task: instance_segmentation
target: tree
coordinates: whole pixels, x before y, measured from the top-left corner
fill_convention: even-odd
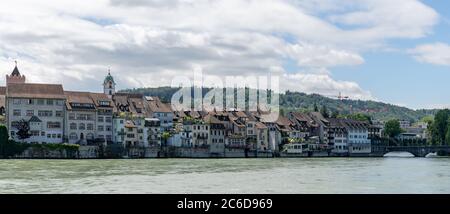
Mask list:
[[[314,103],[313,111],[316,112],[320,111],[319,110],[317,104],[318,103]]]
[[[360,113],[356,113],[356,114],[349,115],[348,118],[351,119],[364,122],[367,122],[371,124],[372,123],[371,118],[369,115],[364,114]]]
[[[384,131],[385,135],[391,138],[392,138],[402,133],[402,129],[400,128],[400,124],[398,120],[394,119],[395,120],[390,120],[385,124]]]
[[[167,145],[167,142],[170,137],[171,136],[169,132],[163,132],[161,135],[161,140],[162,138],[163,142],[161,142],[160,147],[160,151],[158,153],[158,157],[161,157],[161,152],[162,152],[166,153],[165,149]]]
[[[164,146],[166,146],[167,145],[167,141],[170,137],[170,133],[168,132],[163,132],[161,136],[162,140],[163,138]]]
[[[23,141],[23,140],[27,139],[31,137],[30,131],[30,127],[28,122],[23,119],[16,124],[15,128],[18,130],[16,134],[17,134],[18,138]]]
[[[432,140],[433,143],[442,145],[445,144],[446,136],[448,130],[450,110],[446,109],[442,110],[439,110],[436,114],[434,120],[429,128],[429,132],[431,136]]]
[[[2,125],[0,125],[0,145],[6,144],[8,142],[9,138],[8,132],[6,126]]]
[[[0,156],[5,156],[5,149],[7,145],[9,139],[8,132],[6,126],[2,125],[0,125]]]
[[[285,116],[285,110],[282,108],[280,108],[279,113],[279,115],[284,116]]]
[[[329,118],[329,112],[326,106],[322,106],[320,113],[324,116],[322,117]]]
[[[338,110],[336,110],[332,112],[331,118],[338,118],[340,114]]]
[[[447,145],[450,145],[450,125],[447,130],[446,136],[445,137],[445,141]]]

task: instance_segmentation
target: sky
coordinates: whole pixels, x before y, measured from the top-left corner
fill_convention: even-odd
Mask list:
[[[10,74],[17,59],[20,72],[27,77],[28,82],[64,84],[64,90],[101,91],[103,79],[109,68],[116,81],[118,89],[165,86],[169,85],[175,76],[191,76],[194,71],[200,71],[204,74],[222,77],[226,75],[276,75],[280,77],[280,85],[283,90],[317,93],[333,97],[340,93],[353,99],[381,101],[416,109],[450,107],[450,2],[442,0],[214,0],[120,0],[76,1],[68,0],[52,1],[48,0],[32,1],[15,0],[2,3],[0,10],[0,75]],[[5,78],[0,78],[0,84],[5,85]]]

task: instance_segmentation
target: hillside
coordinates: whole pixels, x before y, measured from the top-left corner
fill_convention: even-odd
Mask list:
[[[318,94],[307,94],[299,92],[291,92],[287,91],[286,93],[280,95],[280,105],[284,112],[295,111],[309,111],[313,110],[315,104],[320,108],[325,105],[331,112],[337,111],[341,114],[363,113],[372,116],[374,119],[385,120],[394,118],[415,121],[419,120],[428,115],[433,115],[438,110],[413,110],[408,108],[380,102],[356,100],[341,100],[329,98]],[[161,87],[156,88],[142,88],[121,90],[121,92],[141,93],[147,96],[158,96],[165,102],[169,102],[171,98],[172,94],[176,92],[179,88]],[[203,91],[206,92],[208,88]]]

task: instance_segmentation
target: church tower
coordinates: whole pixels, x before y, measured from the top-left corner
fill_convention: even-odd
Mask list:
[[[25,82],[26,79],[24,75],[21,75],[17,67],[17,61],[15,61],[15,67],[12,72],[11,75],[6,75],[6,85],[10,84],[11,83],[25,83]]]
[[[104,89],[104,93],[108,95],[111,98],[115,93],[115,87],[116,83],[115,83],[113,78],[110,73],[110,71],[108,68],[108,75],[105,77],[103,85]]]

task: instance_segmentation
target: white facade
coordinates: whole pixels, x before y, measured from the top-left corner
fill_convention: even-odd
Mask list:
[[[40,122],[30,122],[30,131],[31,137],[24,140],[24,142],[33,143],[63,143],[64,125],[64,111],[65,113],[64,99],[46,99],[32,98],[28,99],[24,98],[7,97],[7,117],[8,129],[10,132],[10,137],[15,140],[19,141],[19,137],[15,134],[19,131],[15,128],[15,124],[23,119],[28,123],[33,115],[38,118]]]

